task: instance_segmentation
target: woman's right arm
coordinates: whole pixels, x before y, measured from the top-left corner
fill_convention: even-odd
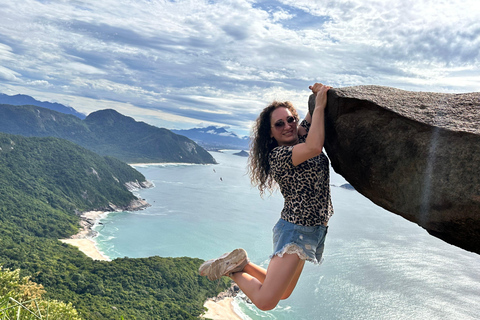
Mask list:
[[[332,87],[323,85],[319,83],[316,83],[312,86],[310,88],[316,96],[315,105],[315,109],[311,118],[311,124],[309,132],[305,142],[304,143],[300,143],[294,146],[292,152],[292,163],[296,166],[309,159],[318,155],[322,152],[325,136],[324,113],[327,100],[327,92]]]

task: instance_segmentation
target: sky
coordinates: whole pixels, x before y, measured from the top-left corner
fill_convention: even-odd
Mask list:
[[[62,103],[85,114],[108,108],[156,126],[171,129],[186,129],[211,125],[226,127],[240,135],[248,135],[252,124],[261,110],[273,100],[291,100],[303,116],[306,112],[310,85],[317,81],[337,88],[361,85],[379,85],[414,91],[456,93],[480,91],[480,0],[333,0],[290,0],[268,1],[240,0],[213,1],[193,0],[164,1],[148,0],[98,0],[88,1],[66,0],[0,0],[0,94],[27,94],[38,100]]]

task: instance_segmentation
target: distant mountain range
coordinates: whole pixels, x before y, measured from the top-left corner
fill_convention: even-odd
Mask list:
[[[0,104],[0,132],[30,137],[34,136],[41,137],[51,136],[66,139],[78,144],[99,154],[112,156],[129,163],[177,162],[190,163],[217,163],[211,154],[188,138],[174,133],[169,130],[152,126],[121,114],[114,110],[101,110],[92,113],[83,120],[73,115],[59,112],[41,107],[30,105],[17,106],[4,104]]]
[[[185,130],[172,130],[172,132],[185,136],[193,140],[201,146],[208,150],[230,149],[245,150],[249,150],[249,137],[240,137],[234,133],[226,130],[225,128],[213,126],[202,128],[196,128]]]
[[[74,116],[85,121],[80,123],[73,118],[66,118],[61,115],[49,114],[57,120],[48,124],[45,117],[48,113],[39,109],[35,118],[25,108],[7,111],[4,107],[0,108],[0,132],[30,136],[51,136],[64,138],[88,148],[102,155],[111,155],[128,162],[136,161],[151,162],[181,162],[210,163],[215,160],[210,159],[201,151],[195,150],[198,146],[194,148],[186,146],[182,152],[177,156],[173,144],[181,140],[186,143],[182,138],[175,138],[167,133],[169,131],[192,140],[202,148],[209,150],[229,149],[240,150],[249,150],[249,137],[240,137],[226,128],[213,126],[183,130],[170,130],[150,126],[142,122],[137,122],[132,118],[124,116],[113,110],[103,110],[92,113],[88,117],[73,108],[61,104],[44,101],[39,101],[28,95],[19,94],[10,96],[0,93],[0,104],[16,106],[35,106]],[[203,160],[196,160],[184,150],[189,149],[194,153],[198,153]],[[154,153],[155,148],[159,153],[163,143],[168,148],[161,156]],[[129,141],[129,145],[116,145],[121,141],[125,142]],[[96,126],[107,126],[102,128],[89,128],[92,124]],[[106,135],[102,137],[92,137],[96,133]],[[147,131],[149,136],[141,136]],[[132,147],[131,143],[136,143],[136,147]],[[167,140],[160,136],[168,136]],[[150,142],[151,146],[145,145]],[[17,116],[13,115],[17,111]],[[155,138],[156,134],[160,135]]]
[[[41,107],[67,114],[71,114],[81,119],[85,119],[86,115],[79,112],[73,108],[57,103],[45,102],[39,101],[28,95],[19,94],[11,96],[4,94],[0,93],[0,104],[6,104],[19,106],[22,105],[32,105]]]

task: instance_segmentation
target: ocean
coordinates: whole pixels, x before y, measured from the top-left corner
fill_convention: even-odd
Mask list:
[[[331,169],[332,199],[335,213],[329,223],[329,229],[325,245],[324,262],[319,267],[307,262],[295,290],[289,299],[283,301],[272,311],[264,312],[240,298],[235,298],[235,307],[244,319],[300,319],[453,319],[480,319],[480,256],[448,244],[428,234],[423,228],[379,207],[357,192],[341,187],[346,181]],[[272,227],[279,218],[284,200],[279,192],[261,198],[257,189],[251,186],[246,170],[247,158],[233,155],[234,151],[211,152],[219,164],[213,165],[164,164],[134,166],[156,187],[136,192],[140,197],[147,200],[152,206],[142,211],[109,213],[94,229],[100,233],[95,240],[99,249],[111,259],[119,257],[195,257],[207,260],[242,246],[254,263],[267,267],[272,249]]]

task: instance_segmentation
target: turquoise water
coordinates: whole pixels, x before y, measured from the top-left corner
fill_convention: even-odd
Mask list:
[[[455,247],[429,235],[425,230],[406,220],[377,206],[357,192],[338,187],[347,181],[332,171],[332,197],[335,213],[330,221],[324,256],[325,260],[321,266],[307,264],[294,292],[288,300],[280,302],[276,309],[268,312],[259,311],[252,305],[236,299],[245,319],[476,319],[480,317],[480,256]],[[96,229],[100,234],[96,239],[98,247],[110,258],[159,256],[176,257],[186,256],[210,259],[238,247],[246,249],[252,261],[266,267],[272,250],[271,229],[279,217],[283,200],[279,193],[261,198],[257,190],[251,187],[246,171],[247,158],[235,156],[227,152],[212,152],[219,165],[163,165],[135,166],[154,184],[154,188],[139,191],[138,194],[153,206],[145,210],[134,212],[117,212],[109,214]]]

